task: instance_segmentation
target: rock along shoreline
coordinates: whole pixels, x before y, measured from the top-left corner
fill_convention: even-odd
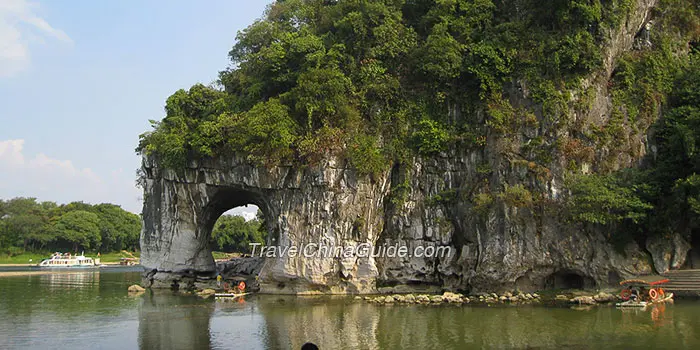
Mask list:
[[[379,305],[460,305],[467,304],[491,306],[496,305],[538,305],[559,307],[564,306],[570,306],[574,309],[584,309],[596,305],[614,305],[614,303],[622,300],[619,295],[604,291],[594,292],[590,291],[575,290],[558,293],[551,291],[543,291],[539,293],[507,292],[499,294],[495,293],[481,293],[470,295],[451,292],[445,292],[441,294],[400,294],[358,295],[351,298],[355,301]],[[187,291],[179,291],[180,294],[191,295],[206,299],[217,293],[217,289],[211,288],[206,288]],[[134,285],[129,288],[130,293],[142,293],[145,289],[138,285]],[[309,295],[297,295],[304,297],[309,297]]]
[[[585,306],[603,304],[611,304],[620,300],[618,296],[602,291],[595,293],[588,293],[581,291],[577,291],[572,293],[556,294],[549,294],[541,295],[537,293],[507,292],[500,295],[495,293],[482,293],[468,296],[459,293],[447,292],[441,294],[400,294],[369,296],[357,296],[353,299],[381,305],[404,304],[419,304],[428,305],[451,304],[482,304],[489,305],[502,304],[521,305],[532,304]]]

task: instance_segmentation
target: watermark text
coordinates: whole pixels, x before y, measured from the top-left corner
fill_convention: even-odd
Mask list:
[[[419,258],[443,258],[452,256],[452,246],[430,245],[421,245],[411,248],[407,246],[398,244],[390,245],[383,245],[375,246],[369,243],[362,243],[355,245],[339,246],[329,245],[321,243],[310,243],[302,245],[274,246],[275,245],[266,246],[259,243],[249,243],[251,250],[251,255],[256,257],[275,258],[289,257],[290,258],[300,257],[309,258],[351,258],[355,257],[360,258],[410,258],[414,257]]]

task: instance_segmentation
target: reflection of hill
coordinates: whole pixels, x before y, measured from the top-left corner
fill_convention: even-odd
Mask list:
[[[379,314],[375,306],[364,303],[358,303],[345,299],[262,296],[257,300],[259,309],[265,319],[267,330],[266,347],[272,349],[280,349],[285,348],[298,349],[304,343],[309,341],[321,345],[321,349],[366,348],[377,348],[378,344],[375,337],[378,332]]]
[[[255,295],[233,301],[216,301],[147,292],[138,297],[128,296],[126,287],[141,279],[139,273],[107,273],[103,269],[98,277],[93,275],[44,277],[36,275],[0,278],[0,349],[51,348],[76,348],[92,344],[104,349],[131,349],[139,345],[143,349],[298,349],[303,342],[311,341],[326,349],[376,349],[551,348],[700,348],[700,303],[679,299],[675,305],[666,305],[649,310],[619,310],[605,306],[578,311],[566,308],[483,306],[439,306],[375,305],[343,298],[317,297],[290,297]],[[138,332],[138,342],[133,336]]]
[[[624,313],[611,307],[598,307],[585,311],[576,311],[566,308],[524,307],[424,306],[408,306],[404,305],[380,306],[346,300],[311,299],[279,297],[259,297],[259,309],[266,321],[268,348],[297,348],[306,341],[311,341],[324,348],[340,349],[363,348],[373,349],[434,348],[505,348],[612,347],[633,348],[642,347],[681,348],[700,342],[694,330],[687,325],[700,323],[700,317],[686,311],[681,315],[672,309],[680,305],[670,305],[664,310],[640,312],[633,314]],[[700,311],[700,306],[684,304],[683,310],[690,308]]]
[[[161,294],[152,295],[146,292],[139,308],[139,348],[144,349],[210,349],[210,319],[214,310],[213,303],[190,297],[186,297]]]

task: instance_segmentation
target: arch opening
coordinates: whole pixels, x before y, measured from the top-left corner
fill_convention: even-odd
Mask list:
[[[588,289],[595,288],[596,284],[593,279],[571,270],[563,270],[552,273],[545,280],[545,289],[552,289],[564,290],[568,289]]]
[[[266,244],[268,235],[267,224],[263,215],[259,208],[254,204],[236,207],[225,212],[216,220],[212,228],[210,239],[210,244],[214,259],[218,260],[249,256],[251,252],[251,248],[250,244],[257,243],[262,245]]]
[[[231,189],[220,189],[204,210],[204,233],[209,239],[209,243],[215,260],[227,260],[231,258],[249,256],[251,251],[250,243],[268,244],[272,231],[269,224],[271,219],[269,207],[261,194],[251,191]]]

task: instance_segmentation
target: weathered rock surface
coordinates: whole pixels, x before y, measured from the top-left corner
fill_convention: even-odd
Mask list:
[[[257,276],[261,270],[265,260],[259,257],[245,257],[241,258],[237,258],[222,262],[216,264],[218,272],[222,274],[226,278],[241,276]]]
[[[145,288],[144,288],[139,285],[132,285],[128,287],[127,291],[130,293],[141,293],[145,291]]]
[[[443,301],[450,303],[461,303],[463,302],[462,297],[464,297],[460,294],[449,292],[444,292],[442,296]]]
[[[578,296],[570,300],[571,303],[583,305],[593,305],[597,304],[593,297],[589,296]]]
[[[652,257],[655,270],[660,274],[667,272],[671,269],[678,269],[684,264],[691,246],[686,240],[676,233],[669,236],[658,236],[649,238],[646,243],[646,248],[650,253]]]
[[[570,299],[565,295],[556,295],[555,300],[560,301],[567,301]]]
[[[566,223],[555,210],[562,193],[563,175],[568,159],[554,159],[547,170],[552,176],[540,176],[527,167],[518,166],[503,139],[489,133],[483,147],[458,149],[432,157],[417,157],[404,164],[393,164],[390,170],[373,177],[360,176],[347,164],[331,156],[312,166],[300,167],[289,165],[266,167],[252,165],[242,156],[191,160],[185,168],[176,171],[159,167],[157,159],[145,156],[142,165],[144,199],[141,264],[145,267],[144,284],[153,287],[193,288],[201,283],[212,281],[217,271],[208,243],[213,225],[221,214],[234,207],[253,204],[261,208],[268,226],[271,245],[284,248],[293,246],[300,250],[297,255],[265,254],[256,261],[230,263],[219,268],[225,271],[242,270],[258,276],[261,292],[287,294],[342,293],[387,293],[459,291],[502,291],[518,289],[526,292],[551,287],[591,287],[615,284],[622,278],[653,272],[646,250],[650,251],[658,272],[683,265],[687,243],[679,237],[670,245],[666,242],[651,242],[641,247],[631,242],[621,254],[614,249],[603,232],[589,231]],[[583,83],[593,91],[590,111],[576,111],[575,118],[603,125],[612,109],[607,84],[618,56],[632,47],[634,36],[646,21],[655,0],[637,0],[634,5],[633,14],[620,32],[612,33],[609,45],[603,49],[604,69]],[[492,204],[478,209],[472,195],[487,188],[490,193],[500,193],[503,184],[525,183],[540,190],[543,206],[520,205],[495,196]],[[403,256],[324,256],[324,249],[362,247],[373,247],[399,245],[414,253],[417,247],[449,249],[449,254],[427,257],[410,254]],[[512,97],[515,106],[528,104],[527,87],[522,87],[520,94]],[[640,135],[628,146],[644,152],[646,136]],[[619,159],[619,167],[634,164],[639,158]],[[305,253],[317,253],[312,258],[300,253],[310,244],[318,245]],[[541,135],[553,140],[567,135]],[[498,302],[496,294],[483,299]],[[528,299],[525,294],[506,298]],[[483,118],[483,113],[476,113],[475,118]],[[530,130],[536,135],[542,131]]]
[[[612,294],[604,292],[599,292],[599,293],[593,296],[593,298],[596,302],[601,303],[605,303],[614,301],[618,300],[616,296]]]
[[[433,295],[421,294],[417,295],[409,294],[398,294],[383,296],[359,298],[361,297],[355,297],[355,300],[364,300],[371,303],[382,304],[442,304],[446,303],[455,304],[469,303],[471,300],[461,294],[449,292],[446,292],[441,295]]]
[[[158,167],[152,159],[144,158],[144,227],[141,238],[142,255],[141,264],[146,268],[145,283],[159,287],[195,284],[197,279],[212,279],[216,269],[207,240],[215,222],[222,213],[236,206],[255,204],[265,213],[272,244],[285,247],[314,247],[309,244],[324,245],[327,249],[377,242],[383,226],[382,205],[389,188],[388,178],[373,181],[358,178],[353,171],[339,166],[331,159],[314,168],[303,170],[283,166],[267,169],[250,165],[242,158],[194,161],[181,173]],[[260,285],[263,291],[281,293],[299,293],[313,291],[328,293],[367,293],[376,291],[377,266],[374,257],[350,257],[338,259],[319,250],[306,250],[315,257],[307,257],[302,254],[266,258],[259,277]]]

